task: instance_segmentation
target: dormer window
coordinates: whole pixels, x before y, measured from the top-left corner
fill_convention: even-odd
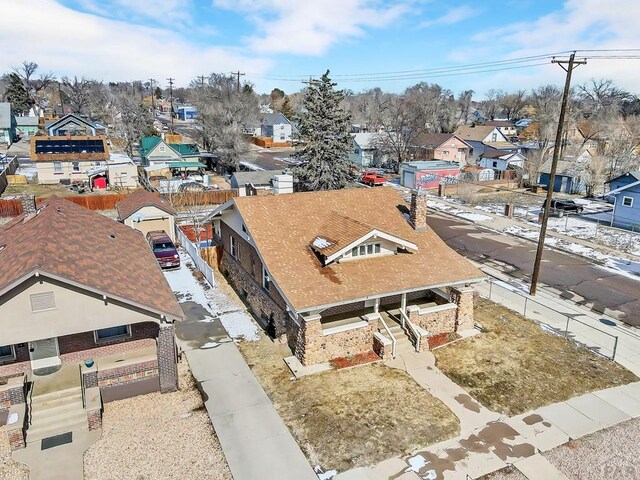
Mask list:
[[[379,254],[381,253],[381,243],[371,243],[370,244],[362,245],[352,248],[351,253],[351,257],[365,256]]]

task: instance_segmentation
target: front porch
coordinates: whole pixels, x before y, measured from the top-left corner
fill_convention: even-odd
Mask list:
[[[398,348],[407,345],[418,351],[428,349],[429,338],[446,333],[452,333],[473,328],[473,289],[469,287],[446,287],[407,292],[389,296],[382,296],[363,301],[334,306],[321,311],[300,315],[298,337],[295,348],[295,355],[305,366],[325,362],[337,357],[342,357],[373,350],[384,358],[394,357]]]

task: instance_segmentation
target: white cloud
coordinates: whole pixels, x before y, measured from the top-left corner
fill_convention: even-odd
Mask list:
[[[272,65],[269,60],[249,56],[236,49],[219,46],[203,46],[190,43],[168,28],[152,28],[79,12],[63,6],[53,0],[21,0],[3,11],[3,26],[0,30],[0,44],[12,46],[5,49],[0,57],[0,72],[7,71],[24,60],[36,61],[43,72],[51,71],[58,76],[75,75],[107,81],[121,81],[154,78],[164,84],[169,76],[175,78],[178,85],[186,85],[197,75],[241,69],[262,74]],[[51,28],[55,28],[55,35],[51,35]]]
[[[515,22],[498,29],[494,28],[481,32],[474,36],[466,47],[452,51],[450,58],[460,62],[480,62],[580,49],[616,49],[639,48],[638,35],[640,28],[640,3],[636,0],[618,0],[614,2],[603,0],[566,0],[558,11],[528,22]],[[640,77],[636,74],[640,66],[640,60],[611,60],[593,59],[575,70],[572,85],[584,82],[591,78],[610,78],[623,88],[636,92],[640,92]],[[532,70],[508,72],[484,76],[479,83],[488,87],[500,83],[504,89],[529,88],[545,83],[562,84],[565,74],[556,66],[549,65]],[[506,78],[512,83],[503,83]],[[483,91],[481,86],[477,86],[478,91]]]
[[[440,17],[430,20],[425,21],[419,24],[417,28],[425,28],[435,26],[441,26],[452,25],[473,17],[479,14],[480,10],[474,7],[463,5],[450,10]]]
[[[255,52],[273,54],[285,53],[301,55],[322,55],[332,46],[347,39],[363,36],[367,28],[381,28],[388,25],[408,11],[412,2],[398,3],[388,3],[377,0],[324,0],[320,2],[301,0],[214,0],[214,6],[235,11],[247,16],[248,20],[255,24],[261,34],[245,38],[249,47]]]
[[[191,24],[193,20],[191,16],[192,0],[155,0],[151,2],[136,0],[76,0],[76,3],[88,11],[103,16],[110,18],[129,20],[134,20],[150,19],[162,25],[177,25],[181,23]]]

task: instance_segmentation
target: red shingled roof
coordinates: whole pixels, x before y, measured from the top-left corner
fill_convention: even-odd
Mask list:
[[[0,228],[0,293],[37,272],[101,293],[107,296],[175,319],[184,316],[175,297],[143,236],[137,231],[97,213],[58,197],[51,197],[41,203],[37,215],[20,216]]]

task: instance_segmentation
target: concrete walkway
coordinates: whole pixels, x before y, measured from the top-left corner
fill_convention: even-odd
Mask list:
[[[84,473],[83,454],[95,442],[100,439],[101,430],[90,431],[86,430],[73,431],[72,443],[61,445],[41,451],[41,441],[29,443],[25,449],[17,450],[12,453],[13,460],[29,466],[29,480],[84,480]]]
[[[166,277],[179,299],[187,320],[176,324],[176,333],[180,347],[184,352],[201,391],[206,408],[233,476],[234,480],[253,480],[261,478],[275,478],[283,480],[318,480],[318,478],[234,343],[227,333],[220,318],[231,317],[237,322],[251,322],[250,318],[217,287],[206,291],[195,279],[183,260],[180,271],[166,272]]]

